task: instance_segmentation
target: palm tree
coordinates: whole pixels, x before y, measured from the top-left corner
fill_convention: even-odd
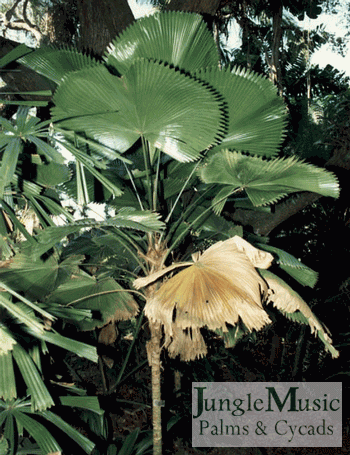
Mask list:
[[[263,77],[239,68],[219,68],[216,44],[199,15],[187,13],[168,12],[141,19],[128,28],[109,45],[101,63],[74,50],[42,48],[23,57],[21,61],[56,84],[51,115],[54,142],[72,153],[76,160],[74,179],[65,186],[85,204],[96,197],[96,181],[102,187],[99,201],[104,201],[117,212],[99,223],[94,220],[74,221],[67,217],[65,226],[47,226],[34,239],[33,254],[36,258],[48,253],[64,237],[92,228],[98,233],[89,237],[94,245],[109,250],[98,276],[94,279],[81,268],[51,292],[46,301],[79,309],[99,309],[100,318],[79,322],[82,328],[102,327],[108,323],[134,316],[137,312],[136,300],[143,305],[152,333],[146,350],[152,370],[154,453],[161,454],[161,435],[160,354],[164,343],[170,354],[188,360],[204,355],[207,350],[200,331],[204,326],[223,338],[229,347],[244,333],[259,330],[271,321],[263,306],[270,301],[284,313],[298,321],[309,325],[333,356],[338,356],[325,329],[301,298],[276,276],[267,270],[274,258],[288,257],[270,245],[252,245],[243,239],[243,229],[221,217],[226,201],[255,210],[267,210],[267,206],[293,192],[310,191],[337,198],[339,191],[337,180],[331,173],[292,158],[276,157],[285,134],[286,110],[272,83]],[[286,268],[307,270],[309,274],[293,273],[299,281],[312,286],[315,282],[315,273],[289,255]],[[10,162],[14,177],[5,183],[11,184],[16,175],[16,164]],[[162,283],[160,279],[176,272],[182,270]]]

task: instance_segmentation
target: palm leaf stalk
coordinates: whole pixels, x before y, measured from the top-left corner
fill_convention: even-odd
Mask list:
[[[242,194],[246,196],[251,209],[267,205],[295,191],[313,191],[325,196],[338,197],[339,185],[333,174],[294,159],[280,159],[277,155],[285,134],[286,110],[273,85],[262,76],[237,68],[219,68],[216,43],[199,15],[186,13],[169,12],[143,18],[134,23],[111,43],[102,62],[97,62],[73,50],[41,49],[23,57],[20,61],[51,80],[58,86],[53,96],[52,121],[55,129],[65,137],[60,143],[67,147],[84,169],[110,191],[113,204],[120,208],[123,204],[139,211],[134,219],[149,211],[157,212],[166,222],[142,231],[146,234],[136,240],[133,234],[126,234],[124,229],[136,226],[118,224],[110,233],[134,251],[133,258],[144,275],[133,283],[137,289],[143,288],[146,300],[145,313],[149,320],[151,338],[147,345],[148,360],[152,370],[152,388],[154,443],[154,455],[162,454],[161,425],[161,381],[160,356],[164,331],[164,343],[171,356],[180,355],[181,360],[191,360],[206,354],[206,346],[200,331],[204,327],[222,335],[227,346],[235,344],[237,332],[259,330],[271,321],[263,306],[270,301],[292,320],[298,312],[304,315],[301,322],[309,324],[333,356],[337,356],[326,330],[302,300],[267,271],[274,258],[271,253],[256,248],[232,232],[224,242],[210,224],[217,222],[226,201]],[[179,257],[179,247],[186,238],[195,238],[198,230],[200,236],[209,231],[218,242],[193,256],[192,261],[174,262],[166,268],[165,263],[170,256]],[[117,183],[106,175],[105,159],[114,155],[113,159],[123,161],[122,169],[116,165],[122,181]],[[66,299],[69,285],[51,297]],[[184,269],[162,283],[162,278],[180,269]],[[84,186],[86,199],[89,190],[86,178]],[[142,147],[136,151],[139,139]]]

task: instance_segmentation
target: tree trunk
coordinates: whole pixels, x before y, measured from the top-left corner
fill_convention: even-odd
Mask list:
[[[150,321],[151,340],[147,344],[147,354],[151,368],[152,382],[152,412],[153,434],[153,455],[162,455],[162,433],[161,410],[163,404],[161,398],[161,362],[160,358],[161,350],[161,344],[162,328],[159,323],[153,323]]]
[[[280,47],[283,33],[282,28],[282,19],[283,7],[281,2],[278,4],[273,4],[273,8],[275,9],[273,16],[273,33],[272,54],[271,59],[269,64],[270,68],[270,80],[277,86],[279,95],[282,96],[283,92],[282,75],[280,61]]]
[[[80,47],[96,56],[102,56],[108,44],[129,25],[134,21],[134,17],[127,0],[77,0],[77,7],[79,19],[81,26]]]
[[[199,14],[206,15],[214,16],[220,4],[220,0],[171,0],[167,7],[168,10],[177,11],[183,11],[199,13]]]
[[[43,31],[44,35],[44,45],[45,43],[45,39],[51,44],[63,46],[70,46],[77,41],[77,32],[78,24],[76,0],[67,0],[63,2],[60,0],[55,0],[49,5],[47,13],[44,17]]]
[[[241,28],[242,38],[242,51],[246,56],[246,60],[247,68],[251,68],[251,64],[250,45],[250,41],[251,37],[255,32],[251,26],[251,22],[247,14],[247,6],[245,2],[242,2],[234,15],[235,18],[238,24]]]
[[[244,226],[251,226],[255,234],[262,236],[268,236],[271,232],[274,229],[289,218],[297,213],[309,205],[315,202],[323,196],[315,193],[303,192],[293,196],[292,196],[286,200],[275,205],[273,212],[256,212],[251,210],[241,209],[233,209],[233,213],[225,213],[225,216]]]

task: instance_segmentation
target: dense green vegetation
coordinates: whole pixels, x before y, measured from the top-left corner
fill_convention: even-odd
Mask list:
[[[39,40],[37,51],[23,45],[9,49],[0,60],[4,82],[0,126],[1,261],[0,266],[0,397],[1,453],[138,453],[175,453],[190,445],[190,435],[178,428],[190,427],[191,381],[299,381],[342,380],[348,375],[348,273],[343,261],[349,255],[347,186],[349,129],[349,81],[335,69],[310,66],[310,53],[332,37],[320,29],[302,32],[290,15],[316,17],[326,2],[243,2],[218,2],[215,14],[202,2],[205,23],[198,14],[165,11],[137,21],[113,38],[102,53],[84,38],[84,23],[74,2],[30,2],[3,5],[6,21],[23,20],[23,28]],[[242,46],[231,55],[221,48],[219,31],[225,32],[230,17],[242,25]],[[73,12],[70,34],[61,35],[53,20]],[[161,400],[160,383],[175,391],[166,397],[164,412],[150,403]],[[40,19],[46,11],[52,28],[46,35]],[[227,291],[233,312],[223,312]],[[210,260],[221,273],[208,285],[213,273]],[[58,44],[72,44],[71,48],[46,46],[50,40]],[[163,9],[181,9],[175,0],[172,7],[161,5]],[[75,442],[62,441],[62,431]],[[92,1],[85,4],[87,18]],[[162,445],[161,432],[169,434]],[[206,302],[215,308],[207,311]]]

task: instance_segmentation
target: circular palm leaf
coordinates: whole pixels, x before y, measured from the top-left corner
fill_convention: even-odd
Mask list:
[[[105,58],[106,63],[116,68],[123,75],[139,57],[158,60],[190,72],[194,71],[200,68],[218,64],[219,58],[214,39],[212,35],[200,16],[196,14],[180,12],[168,12],[156,14],[140,19],[129,27],[109,45]]]
[[[192,263],[188,262],[175,264],[148,277],[135,280],[134,287],[140,288],[158,279],[164,274],[173,270],[178,267],[187,267],[165,282],[147,301],[145,308],[145,314],[151,320],[163,324],[166,337],[166,342],[171,348],[171,355],[179,354],[185,359],[189,360],[185,354],[185,349],[192,349],[191,359],[199,355],[205,355],[205,351],[199,330],[202,326],[212,330],[220,329],[227,333],[227,324],[235,325],[241,320],[248,330],[259,330],[271,321],[268,315],[262,307],[262,298],[267,292],[267,287],[265,282],[256,271],[255,267],[268,268],[274,258],[271,254],[257,249],[239,237],[235,236],[223,242],[218,242],[205,251],[202,255],[194,255]]]
[[[57,84],[61,82],[64,76],[70,72],[82,69],[88,67],[100,65],[98,61],[91,57],[83,54],[75,49],[58,49],[47,47],[42,47],[28,54],[18,61],[36,72],[46,77]]]
[[[276,154],[283,138],[286,118],[286,111],[282,98],[277,95],[275,86],[266,78],[258,74],[237,68],[232,69],[228,68],[221,70],[214,66],[194,73],[197,77],[207,82],[222,94],[227,104],[229,117],[228,131],[221,143],[214,148],[215,151],[225,148],[231,148],[241,151],[245,151],[260,155],[271,156]]]
[[[220,140],[224,129],[224,112],[220,96],[212,89],[208,88],[205,84],[170,67],[155,61],[139,60],[131,66],[126,74],[120,78],[112,74],[103,66],[86,69],[70,74],[58,88],[53,99],[55,106],[52,110],[53,120],[59,123],[62,127],[85,133],[89,137],[120,152],[125,152],[142,136],[151,144],[179,161],[191,161],[200,157],[200,152]]]
[[[294,157],[266,160],[261,157],[244,155],[240,153],[223,150],[209,157],[206,165],[199,170],[201,179],[207,183],[221,183],[229,186],[226,193],[227,197],[238,188],[244,190],[254,206],[264,205],[273,203],[288,194],[300,191],[308,191],[335,198],[339,197],[339,184],[335,175],[323,168],[318,168],[310,164],[299,161]]]

